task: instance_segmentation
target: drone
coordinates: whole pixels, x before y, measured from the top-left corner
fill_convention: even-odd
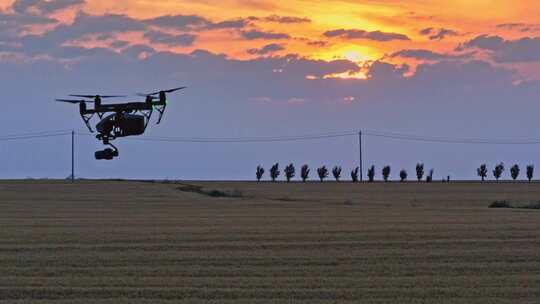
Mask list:
[[[167,106],[167,94],[185,89],[186,87],[173,88],[175,89],[166,90],[145,94],[138,94],[136,96],[145,97],[145,101],[141,102],[134,102],[107,104],[102,103],[104,99],[127,97],[119,95],[83,95],[71,94],[69,97],[84,98],[80,100],[70,99],[56,99],[56,101],[74,104],[79,104],[80,115],[90,132],[95,133],[90,124],[93,117],[97,115],[100,120],[95,127],[97,132],[96,138],[111,148],[108,148],[95,152],[95,156],[96,160],[112,160],[119,155],[119,150],[110,142],[118,138],[130,136],[143,135],[155,110],[160,114],[156,124],[161,123],[164,114]],[[88,103],[93,103],[93,109],[87,106]],[[108,115],[106,116],[107,113],[113,113]]]

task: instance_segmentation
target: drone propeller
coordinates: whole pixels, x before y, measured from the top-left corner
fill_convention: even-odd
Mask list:
[[[64,99],[56,99],[56,101],[60,102],[64,102],[68,103],[77,104],[83,102],[94,102],[92,101],[84,100],[80,100]]]
[[[139,93],[137,95],[142,97],[146,97],[155,95],[159,94],[163,92],[164,93],[171,93],[188,88],[186,87],[180,87],[176,88],[168,90],[164,90],[147,94]]]
[[[88,98],[94,98],[99,97],[103,99],[106,98],[117,98],[126,97],[128,96],[114,95],[83,95],[79,95],[71,94],[73,95],[68,95],[73,97]]]

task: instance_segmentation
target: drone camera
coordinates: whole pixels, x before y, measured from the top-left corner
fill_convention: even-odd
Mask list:
[[[112,149],[108,148],[107,149],[95,152],[95,156],[96,160],[111,160],[119,156],[119,152]]]

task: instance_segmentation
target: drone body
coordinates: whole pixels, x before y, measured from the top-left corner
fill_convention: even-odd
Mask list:
[[[142,135],[146,129],[154,111],[159,112],[158,125],[161,121],[167,105],[167,93],[172,93],[176,91],[184,89],[184,87],[174,89],[156,92],[148,94],[137,94],[146,98],[144,102],[134,102],[110,104],[102,104],[102,100],[110,98],[124,97],[126,96],[74,95],[69,96],[74,97],[87,98],[82,100],[64,99],[57,99],[57,101],[78,104],[81,117],[88,128],[90,132],[94,132],[90,125],[91,119],[96,115],[100,118],[100,122],[96,126],[97,133],[96,138],[104,143],[103,144],[112,147],[95,153],[96,160],[111,160],[119,156],[118,149],[110,142],[114,139],[124,137]],[[94,103],[93,108],[88,108],[86,103]],[[85,100],[92,98],[94,100]],[[106,116],[107,113],[113,113]]]

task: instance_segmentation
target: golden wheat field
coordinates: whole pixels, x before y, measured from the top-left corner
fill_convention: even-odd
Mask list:
[[[540,184],[485,183],[416,184],[284,183],[201,182],[177,183],[102,181],[80,181],[74,184],[51,181],[7,181],[0,184],[0,303],[383,303],[540,303],[540,211],[521,209],[491,209],[487,206],[495,200],[509,199],[523,201],[540,199]],[[240,197],[214,197],[217,190]]]

